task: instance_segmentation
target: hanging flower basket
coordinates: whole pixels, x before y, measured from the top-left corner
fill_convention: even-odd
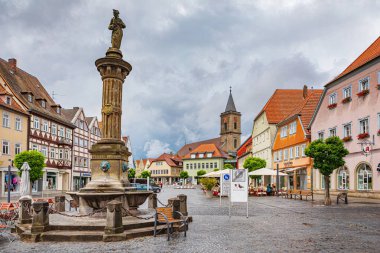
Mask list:
[[[363,97],[369,94],[369,90],[367,89],[364,90],[358,93],[357,94],[358,97]]]
[[[348,142],[352,140],[352,137],[350,136],[346,136],[348,137],[345,137],[341,140],[344,142]]]
[[[328,109],[331,109],[329,110],[336,108],[337,107],[337,103],[333,103],[335,104],[330,104],[328,105]]]
[[[352,99],[351,97],[347,97],[343,99],[342,102],[344,104],[348,103],[353,100]]]
[[[358,139],[362,139],[367,138],[369,137],[369,133],[361,133],[363,134],[359,134],[358,137],[357,135]]]

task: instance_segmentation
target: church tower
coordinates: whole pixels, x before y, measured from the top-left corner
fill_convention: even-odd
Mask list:
[[[237,112],[232,95],[231,86],[230,88],[230,92],[227,104],[224,112],[220,114],[221,121],[220,130],[221,128],[220,136],[222,144],[222,148],[224,152],[229,153],[235,153],[237,149],[241,144],[241,113]]]

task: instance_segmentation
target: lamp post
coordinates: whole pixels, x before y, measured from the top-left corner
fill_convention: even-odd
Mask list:
[[[7,197],[7,202],[10,203],[10,190],[11,178],[11,174],[12,160],[10,159],[8,159],[9,163],[8,168],[8,175],[7,188],[8,192]]]
[[[276,185],[277,197],[279,197],[279,163],[278,159],[276,160],[277,164],[276,163],[277,170]]]

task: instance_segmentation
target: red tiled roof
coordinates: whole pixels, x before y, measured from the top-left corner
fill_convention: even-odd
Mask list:
[[[276,90],[271,97],[267,102],[261,111],[256,117],[255,120],[264,112],[265,112],[269,124],[276,124],[280,122],[290,113],[304,100],[303,93],[303,89],[276,89]]]
[[[250,135],[237,150],[237,156],[238,158],[242,156],[251,151],[252,145],[252,136]]]
[[[304,127],[305,131],[309,131],[307,129],[309,124],[318,105],[320,99],[322,95],[323,91],[322,89],[318,89],[314,90],[309,90],[308,95],[305,100],[301,103],[281,122],[278,124],[281,125],[283,121],[284,123],[290,118],[296,115],[300,115],[303,127]]]
[[[212,143],[216,145],[218,147],[220,147],[222,144],[220,137],[212,139],[196,142],[190,143],[183,146],[177,153],[178,156],[180,157],[184,157],[189,153],[197,148],[199,145],[204,144],[208,144]]]
[[[182,161],[181,157],[180,157],[176,155],[164,153],[157,158],[152,160],[151,163],[159,161],[164,161],[171,167],[181,167],[183,166],[179,164],[183,162]]]
[[[328,84],[346,75],[362,66],[380,56],[380,35],[364,52],[347,67],[344,71],[331,81]]]
[[[0,97],[0,104],[2,107],[17,111],[18,112],[25,114],[27,114],[28,113],[24,110],[22,108],[13,98],[13,94],[12,94],[5,89],[1,84],[0,86],[0,95],[9,95],[11,99],[11,103],[9,104],[5,103],[5,101],[3,101]]]
[[[200,154],[211,153],[213,158],[218,157],[228,158],[228,155],[225,153],[220,149],[213,143],[209,143],[211,144],[202,144],[200,145],[195,149],[187,154],[184,158],[185,159],[189,159],[191,158],[191,154],[196,154],[196,155]],[[205,157],[206,159],[206,156]]]

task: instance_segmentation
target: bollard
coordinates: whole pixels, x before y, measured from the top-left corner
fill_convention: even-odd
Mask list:
[[[19,223],[22,224],[28,224],[32,223],[32,212],[31,207],[32,199],[26,197],[24,198],[20,198],[19,201],[20,210],[19,213]]]
[[[38,233],[43,232],[48,230],[49,222],[49,206],[48,202],[44,201],[40,202],[35,202],[32,204],[33,210],[33,215],[32,222],[31,233]]]
[[[169,200],[168,198],[168,203],[172,208],[173,214],[173,218],[178,219],[180,218],[180,215],[177,213],[174,212],[179,211],[180,211],[180,200],[177,198],[170,198]]]
[[[124,232],[124,228],[122,222],[122,202],[115,200],[114,200],[107,203],[107,207],[106,224],[104,231],[103,237],[103,241],[108,242],[113,241],[117,241],[126,240],[126,235],[122,232]]]
[[[61,196],[55,196],[55,211],[60,212],[65,212],[65,196],[63,195],[59,195]]]
[[[183,194],[179,194],[178,196],[177,194],[177,197],[180,201],[180,206],[179,210],[184,216],[188,216],[187,207],[187,195]]]
[[[154,193],[150,195],[148,201],[148,208],[156,209],[157,207],[157,195],[158,194]]]

